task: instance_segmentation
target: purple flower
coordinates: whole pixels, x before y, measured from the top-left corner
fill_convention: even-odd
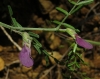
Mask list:
[[[72,28],[67,28],[66,31],[71,37],[73,37],[78,45],[87,49],[92,49],[94,47],[89,43],[87,42],[78,35],[75,31],[76,30],[70,29]]]
[[[87,49],[92,49],[93,48],[92,44],[91,44],[87,42],[79,36],[77,34],[75,35],[76,39],[75,39],[77,44],[82,47],[86,48]]]
[[[26,45],[25,43],[19,55],[20,62],[23,63],[21,64],[27,67],[31,67],[33,65],[33,61],[31,55],[31,49],[30,48],[26,46]]]

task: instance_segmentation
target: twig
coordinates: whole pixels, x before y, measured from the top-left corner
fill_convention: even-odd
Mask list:
[[[44,74],[38,79],[42,79],[53,69],[56,65],[56,64],[54,65],[48,69],[42,72],[41,74]]]
[[[92,7],[91,7],[89,11],[86,15],[85,18],[87,18],[89,14],[93,9],[94,13],[96,13],[94,10],[95,7],[100,4],[100,2],[99,2],[97,3]]]
[[[13,64],[21,62],[19,60],[15,60],[15,61],[10,62],[12,63],[6,64],[6,67],[8,67],[12,65]]]
[[[10,41],[17,47],[20,52],[22,48],[17,44],[7,32],[2,26],[0,26],[3,31]]]
[[[74,71],[73,74],[77,79],[81,79]]]
[[[7,72],[5,79],[8,79],[9,72],[9,68],[8,67]]]

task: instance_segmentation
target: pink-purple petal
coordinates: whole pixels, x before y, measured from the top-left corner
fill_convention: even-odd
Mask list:
[[[23,63],[21,64],[27,67],[31,67],[33,65],[33,61],[30,55],[31,51],[30,47],[29,49],[25,44],[21,51],[19,55],[20,62]]]
[[[87,42],[79,36],[77,34],[76,37],[76,42],[78,45],[87,49],[92,49],[93,48],[92,44],[91,44]]]

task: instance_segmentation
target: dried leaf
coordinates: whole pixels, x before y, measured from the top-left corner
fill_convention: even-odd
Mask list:
[[[3,51],[3,48],[4,47],[0,46],[0,52]]]
[[[0,56],[0,71],[4,69],[4,61]]]
[[[59,60],[63,57],[62,56],[59,52],[54,51],[56,52],[52,52],[48,54],[51,54],[54,58],[50,57],[49,57],[52,64],[56,64],[56,61],[54,60],[55,57],[58,61]]]

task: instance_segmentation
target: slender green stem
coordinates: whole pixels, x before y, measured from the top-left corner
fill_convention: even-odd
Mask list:
[[[14,27],[1,22],[0,21],[0,25],[6,28],[16,30],[37,30],[50,31],[55,31],[66,32],[68,30],[64,29],[58,29],[57,31],[57,28],[28,28],[18,27]],[[100,42],[93,41],[87,40],[85,40],[91,43],[92,44],[96,45],[100,45]]]
[[[77,2],[70,11],[69,13],[72,14],[77,5],[77,4],[80,0],[77,1]]]
[[[22,32],[15,30],[11,30],[14,32],[20,35],[22,35]]]
[[[84,5],[80,5],[72,11],[72,15],[74,13],[82,7]]]
[[[85,40],[88,42],[95,45],[100,45],[100,42],[93,41],[89,40]]]
[[[75,8],[76,6],[75,4],[74,6],[70,11],[68,14],[67,16],[66,14],[66,16],[56,28],[27,28],[23,27],[25,28],[21,27],[14,27],[1,22],[0,21],[0,25],[6,28],[16,30],[36,30],[49,31],[55,31],[66,32],[66,29],[59,29],[62,24],[72,12]],[[81,0],[78,0],[77,3],[80,1]]]
[[[67,19],[69,15],[71,15],[73,10],[74,10],[77,5],[78,4],[75,4],[68,14],[68,16],[67,14],[58,26],[57,25],[57,29],[58,31],[63,22]],[[81,0],[78,0],[77,3],[80,1]]]
[[[14,27],[1,22],[0,21],[0,25],[6,28],[14,30],[36,30],[49,31],[55,31],[66,32],[66,29],[58,29],[57,31],[57,28],[31,28],[19,27]]]

